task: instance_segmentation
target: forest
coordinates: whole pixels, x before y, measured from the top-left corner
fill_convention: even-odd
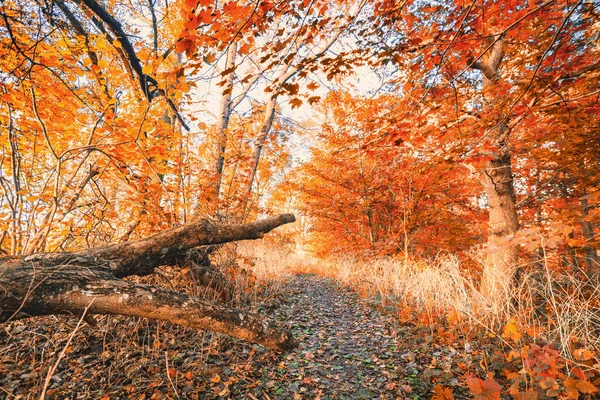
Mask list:
[[[591,399],[600,397],[600,172],[600,2],[589,0],[0,0],[0,399],[472,399],[484,400]]]

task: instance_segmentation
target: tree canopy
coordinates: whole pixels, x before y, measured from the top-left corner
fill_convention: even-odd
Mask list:
[[[429,257],[440,251],[460,252],[487,243],[488,263],[496,273],[508,271],[519,261],[556,254],[556,265],[593,273],[597,266],[598,182],[599,25],[597,3],[588,1],[493,1],[477,2],[309,0],[276,2],[186,0],[173,2],[69,1],[4,1],[0,9],[1,145],[0,249],[6,256],[72,250],[137,239],[204,216],[237,223],[291,205],[305,215],[309,241],[320,254],[414,254]],[[309,149],[298,152],[298,143],[305,143]],[[294,115],[311,115],[308,122]]]

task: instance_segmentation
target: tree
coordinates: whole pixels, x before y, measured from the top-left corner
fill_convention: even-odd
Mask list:
[[[0,13],[2,96],[2,154],[0,160],[1,210],[7,218],[0,246],[8,256],[0,260],[0,321],[54,313],[121,314],[157,318],[204,329],[210,329],[282,350],[294,347],[294,340],[288,333],[276,327],[267,319],[177,292],[121,280],[125,277],[150,275],[159,265],[180,263],[192,257],[197,261],[205,255],[192,250],[199,246],[216,245],[238,240],[259,238],[276,227],[294,221],[293,215],[282,215],[243,225],[218,225],[203,219],[165,230],[165,219],[172,225],[178,218],[174,193],[182,182],[176,172],[181,168],[180,146],[185,138],[164,115],[167,109],[185,130],[189,128],[176,105],[189,86],[181,77],[181,66],[171,56],[172,45],[160,58],[157,50],[167,39],[159,34],[156,13],[170,11],[156,8],[153,2],[148,3],[153,39],[150,48],[142,41],[134,42],[125,30],[122,20],[131,19],[138,11],[115,1],[106,7],[94,0],[74,2],[2,2]],[[135,229],[147,238],[129,242]],[[98,247],[97,242],[114,243]]]
[[[289,186],[296,194],[299,212],[309,217],[312,247],[318,255],[351,254],[365,256],[397,254],[417,254],[428,257],[435,257],[439,251],[458,251],[468,249],[475,241],[474,228],[478,225],[472,187],[457,184],[465,180],[466,169],[450,165],[432,151],[418,151],[412,146],[419,141],[418,131],[414,137],[408,132],[404,132],[402,145],[391,146],[386,143],[374,143],[382,130],[394,131],[402,128],[400,123],[388,120],[389,111],[402,107],[402,99],[392,95],[383,95],[373,98],[354,96],[344,92],[331,92],[321,105],[321,114],[317,129],[319,133],[311,152],[311,159],[295,170],[279,190],[287,192]]]
[[[219,244],[237,240],[262,238],[263,234],[283,224],[294,221],[294,216],[287,214],[245,225],[215,225],[206,220],[171,229],[142,240],[66,253],[42,253],[25,257],[8,257],[0,260],[0,283],[3,293],[0,303],[0,322],[34,316],[64,313],[77,315],[114,314],[160,319],[201,329],[207,329],[233,336],[280,350],[287,350],[296,346],[292,335],[278,328],[270,320],[239,310],[231,309],[213,302],[165,289],[122,280],[121,278],[134,275],[140,276],[149,275],[160,265],[175,265],[186,257],[186,251],[198,246]]]
[[[422,135],[442,138],[447,157],[470,168],[485,193],[489,217],[487,233],[488,255],[482,281],[482,291],[492,298],[500,298],[515,270],[517,261],[519,221],[518,198],[520,189],[514,171],[529,144],[534,142],[541,147],[557,147],[551,135],[543,135],[541,127],[553,132],[565,134],[552,125],[558,119],[585,118],[590,103],[597,103],[596,90],[589,80],[598,71],[596,37],[597,14],[590,2],[551,1],[542,2],[513,2],[493,1],[482,3],[447,2],[443,4],[425,3],[408,3],[401,8],[383,2],[376,11],[379,23],[364,38],[380,37],[375,29],[386,32],[391,39],[373,44],[378,65],[394,62],[400,69],[396,82],[403,95],[410,99],[406,115],[417,115],[423,120]],[[566,106],[561,110],[554,108],[551,116],[545,113],[551,104]],[[392,142],[397,138],[390,134]]]
[[[213,153],[215,178],[214,183],[217,197],[222,197],[222,186],[226,157],[229,129],[232,113],[252,96],[260,106],[252,105],[252,110],[260,112],[262,119],[256,130],[248,135],[253,145],[244,167],[239,170],[241,183],[233,205],[229,205],[240,219],[248,215],[252,197],[252,192],[263,150],[269,141],[282,94],[291,97],[290,104],[292,108],[300,106],[304,96],[311,105],[319,99],[310,93],[319,86],[311,82],[308,86],[309,94],[302,93],[300,83],[316,70],[344,34],[348,33],[355,19],[365,5],[365,1],[342,1],[332,7],[325,1],[294,1],[280,3],[262,2],[257,5],[240,3],[215,4],[190,2],[187,9],[187,21],[180,36],[179,47],[186,52],[191,61],[190,66],[201,62],[209,64],[209,70],[216,70],[221,79],[218,85],[222,88],[219,109],[215,124],[216,134]],[[224,31],[222,18],[209,20],[206,15],[221,14],[231,25]],[[225,58],[219,67],[219,58]]]

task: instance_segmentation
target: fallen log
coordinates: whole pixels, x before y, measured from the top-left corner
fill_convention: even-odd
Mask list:
[[[120,278],[134,275],[141,276],[151,274],[159,266],[174,263],[188,250],[195,247],[249,239],[257,239],[277,227],[295,221],[294,215],[284,214],[252,223],[232,225],[220,225],[204,220],[164,231],[145,239],[74,252],[64,253],[43,253],[20,257],[7,257],[0,260],[0,323],[11,320],[36,316],[68,313],[80,316],[87,306],[87,314],[105,314],[124,315],[158,319],[196,328],[215,331],[282,351],[295,347],[296,343],[290,333],[280,328],[270,319],[247,312],[226,307],[220,304],[167,289],[126,281]]]

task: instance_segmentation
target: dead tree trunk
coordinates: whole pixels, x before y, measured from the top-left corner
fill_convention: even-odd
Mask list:
[[[235,225],[217,225],[205,220],[168,230],[142,240],[68,253],[45,253],[22,257],[9,257],[0,259],[0,322],[35,316],[58,314],[70,314],[81,315],[87,306],[89,314],[109,314],[134,316],[159,319],[196,328],[210,330],[264,345],[277,350],[289,350],[297,345],[290,333],[280,329],[270,320],[245,311],[228,308],[220,304],[162,288],[122,280],[123,277],[149,275],[159,266],[177,263],[184,256],[186,251],[199,246],[223,243],[240,240],[261,238],[266,233],[282,225],[295,221],[294,215],[285,214],[251,223]]]

